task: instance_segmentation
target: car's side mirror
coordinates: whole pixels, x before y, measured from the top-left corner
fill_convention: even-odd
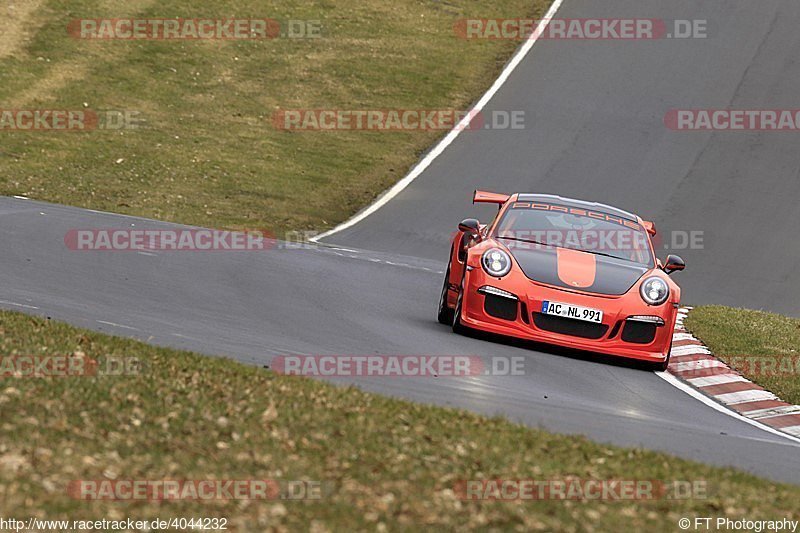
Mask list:
[[[679,256],[670,254],[666,259],[663,269],[669,276],[672,272],[681,271],[685,269],[685,263],[683,259]]]
[[[468,218],[459,223],[458,227],[459,231],[466,233],[474,237],[480,236],[480,222],[476,219]]]

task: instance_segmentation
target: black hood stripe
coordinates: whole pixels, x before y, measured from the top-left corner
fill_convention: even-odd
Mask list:
[[[572,287],[560,279],[558,272],[558,262],[556,248],[526,249],[519,249],[509,245],[509,250],[524,273],[529,279],[549,285],[598,294],[617,296],[627,293],[631,288],[649,269],[645,266],[637,265],[628,261],[596,255],[596,272],[594,283],[588,287]]]

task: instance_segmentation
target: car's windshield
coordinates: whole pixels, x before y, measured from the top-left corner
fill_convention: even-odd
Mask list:
[[[513,247],[552,247],[567,248],[617,258],[653,268],[653,257],[648,238],[644,228],[636,222],[604,213],[577,208],[544,203],[528,202],[515,202],[506,211],[494,230],[493,236],[514,242]]]

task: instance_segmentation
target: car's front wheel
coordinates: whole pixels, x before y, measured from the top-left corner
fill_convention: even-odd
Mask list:
[[[466,332],[468,328],[464,326],[460,319],[462,311],[464,290],[465,282],[463,276],[462,279],[454,312],[453,311],[452,329],[454,333],[462,334]]]
[[[454,312],[453,309],[449,308],[447,304],[447,299],[449,286],[450,268],[449,263],[445,275],[439,302],[437,318],[439,323],[446,325],[452,325]]]
[[[666,359],[662,362],[654,365],[656,371],[665,371],[668,369],[671,357],[672,341],[670,344]]]

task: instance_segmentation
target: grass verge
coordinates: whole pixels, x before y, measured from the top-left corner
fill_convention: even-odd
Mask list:
[[[0,194],[25,196],[59,203],[210,227],[267,229],[279,235],[285,230],[323,229],[345,219],[399,179],[442,132],[316,132],[278,131],[270,121],[277,109],[466,109],[489,85],[519,42],[457,39],[452,25],[461,18],[542,16],[550,0],[519,0],[434,2],[367,0],[317,2],[221,0],[201,5],[189,0],[31,0],[28,9],[15,8],[0,38],[0,108],[121,110],[138,112],[144,128],[80,133],[0,132]],[[232,16],[320,22],[321,38],[244,41],[154,41],[78,40],[67,35],[67,23],[81,18],[228,18]]]
[[[757,384],[772,392],[786,402],[800,405],[800,320],[767,312],[716,306],[701,306],[692,310],[685,323],[687,328],[707,345],[716,356]]]
[[[137,357],[145,369],[136,375],[46,378],[0,377],[0,516],[88,519],[226,517],[235,531],[311,529],[315,531],[492,528],[510,530],[591,531],[675,531],[680,517],[719,516],[773,519],[800,516],[800,488],[768,482],[730,469],[714,468],[648,451],[599,445],[582,438],[559,436],[467,412],[414,404],[307,379],[282,376],[222,359],[204,357],[74,328],[65,324],[11,312],[0,312],[0,352],[5,356],[59,354],[99,360],[101,369],[109,358]],[[82,479],[151,480],[272,479],[321,481],[324,487],[322,500],[307,501],[123,502],[75,500],[66,494],[69,482]],[[707,497],[675,500],[601,502],[573,501],[466,502],[459,499],[453,489],[460,479],[521,479],[562,480],[572,476],[583,479],[674,480],[706,482]]]

